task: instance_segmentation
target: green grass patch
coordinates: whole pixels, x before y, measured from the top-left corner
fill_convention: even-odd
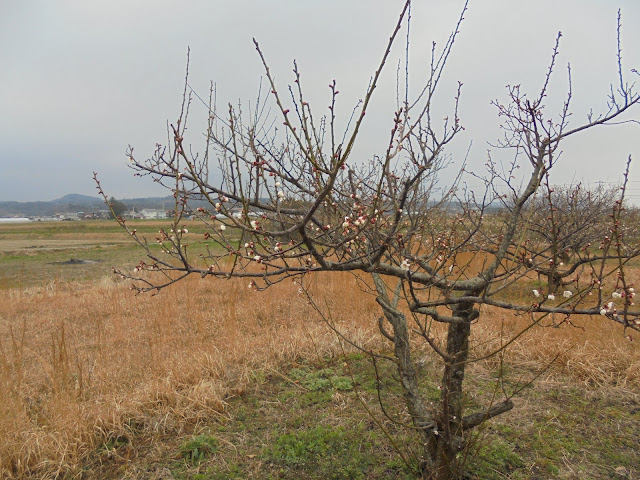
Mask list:
[[[363,449],[368,450],[371,446],[366,444],[366,438],[357,431],[348,431],[343,427],[335,427],[324,425],[320,425],[313,428],[292,433],[287,433],[277,437],[272,446],[266,447],[263,453],[264,460],[284,465],[291,468],[298,468],[315,471],[324,478],[331,479],[363,479],[371,460],[363,453]]]
[[[326,368],[318,370],[313,370],[296,368],[289,371],[289,376],[296,381],[297,381],[307,389],[313,391],[318,391],[334,389],[341,391],[349,391],[354,387],[350,378],[339,374],[333,368]]]
[[[471,477],[486,480],[503,480],[504,478],[521,479],[525,478],[522,469],[525,465],[523,458],[516,452],[514,446],[500,438],[489,442],[481,442],[479,448],[467,463],[466,468]]]
[[[90,220],[69,222],[35,222],[24,224],[0,224],[0,289],[42,286],[54,281],[89,282],[112,274],[112,268],[127,272],[142,260],[149,262],[145,251],[114,221],[97,221]],[[194,265],[205,267],[209,265],[198,256],[205,253],[207,246],[214,252],[222,252],[222,247],[204,239],[204,228],[190,221],[184,221],[190,232],[186,238],[189,245],[187,253]],[[162,257],[161,246],[155,242],[159,229],[164,228],[167,232],[171,227],[170,222],[136,220],[126,222],[131,229],[136,229],[138,238],[146,238],[153,254]]]
[[[183,459],[190,465],[199,465],[202,461],[211,456],[218,450],[218,441],[216,437],[208,435],[201,435],[194,437],[182,444],[180,448],[180,453]]]

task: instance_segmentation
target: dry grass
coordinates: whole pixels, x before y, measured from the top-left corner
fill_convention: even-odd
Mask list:
[[[547,375],[559,374],[594,387],[611,386],[633,389],[640,387],[640,347],[636,341],[630,341],[623,333],[623,329],[609,320],[599,317],[590,317],[572,320],[572,325],[564,324],[556,328],[551,325],[551,320],[546,321],[547,327],[535,327],[521,336],[517,336],[532,322],[495,308],[486,308],[472,332],[474,356],[481,357],[491,353],[511,339],[516,338],[505,351],[504,360],[508,365],[522,368],[532,372],[549,367]],[[500,359],[495,357],[484,362],[495,366]]]
[[[253,378],[299,358],[312,359],[340,353],[339,341],[320,320],[292,282],[281,284],[261,293],[248,289],[246,281],[215,281],[192,278],[156,296],[134,296],[125,284],[106,279],[91,284],[52,282],[43,287],[4,290],[0,305],[0,390],[4,395],[0,407],[0,478],[48,478],[79,474],[85,455],[123,435],[177,433],[217,415],[225,415],[225,402],[251,388]],[[581,328],[570,327],[537,329],[515,341],[506,356],[507,362],[537,369],[556,358],[556,369],[590,384],[640,388],[640,348],[624,338],[620,329],[599,318],[580,320]],[[382,344],[374,329],[379,310],[373,299],[354,286],[353,276],[336,274],[319,276],[314,291],[327,301],[338,326],[353,339],[374,349]],[[506,339],[527,324],[527,320],[491,309],[486,309],[474,329],[475,355],[485,353],[499,345],[497,332],[503,331]]]
[[[300,357],[311,358],[339,352],[337,339],[314,315],[295,285],[280,285],[263,294],[250,290],[244,281],[213,282],[193,278],[158,296],[133,296],[126,286],[106,280],[93,285],[52,283],[45,287],[5,291],[0,309],[0,390],[4,393],[0,408],[0,478],[51,478],[61,474],[77,474],[83,456],[104,442],[135,431],[175,432],[214,415],[224,415],[226,398],[243,393],[253,376]],[[370,330],[373,305],[368,298],[352,301],[339,293],[343,282],[328,278],[321,288],[338,310],[350,313],[341,321],[345,330],[364,343],[373,336]]]

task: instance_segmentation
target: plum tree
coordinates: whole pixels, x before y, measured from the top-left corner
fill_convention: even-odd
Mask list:
[[[503,169],[490,160],[484,173],[475,173],[486,185],[482,193],[462,189],[459,175],[447,189],[440,186],[440,172],[450,160],[444,152],[464,128],[458,114],[461,83],[449,116],[436,115],[434,102],[467,5],[444,47],[434,51],[423,88],[413,97],[406,88],[391,119],[387,148],[366,162],[359,161],[353,153],[367,119],[366,112],[407,15],[411,2],[407,0],[370,82],[345,132],[337,132],[335,108],[339,88],[331,81],[329,114],[318,118],[303,92],[301,75],[294,61],[293,82],[283,94],[258,43],[254,41],[270,89],[248,113],[230,105],[224,118],[210,102],[205,152],[193,155],[185,137],[191,94],[186,86],[180,117],[170,130],[172,143],[157,146],[151,158],[139,161],[129,149],[130,166],[139,174],[148,175],[171,191],[175,199],[175,216],[155,240],[162,247],[158,252],[119,219],[147,255],[133,273],[117,272],[132,281],[136,291],[159,291],[188,276],[247,279],[249,287],[260,291],[292,277],[305,289],[308,276],[331,272],[348,272],[370,280],[368,284],[382,311],[377,324],[392,353],[367,352],[395,363],[411,425],[419,437],[420,469],[424,478],[451,479],[462,476],[458,452],[464,448],[470,431],[486,420],[512,409],[514,390],[477,412],[465,411],[465,367],[476,359],[469,347],[470,334],[483,305],[528,315],[535,326],[549,313],[566,318],[581,315],[603,315],[626,329],[640,330],[640,312],[632,309],[634,290],[624,273],[628,260],[640,254],[638,246],[628,245],[623,230],[628,167],[621,181],[622,188],[599,198],[607,224],[593,246],[576,237],[589,221],[577,220],[575,227],[560,219],[562,198],[546,187],[564,140],[621,120],[620,115],[638,105],[640,97],[625,80],[619,56],[618,88],[610,91],[607,110],[574,126],[570,121],[571,91],[556,116],[547,116],[545,104],[558,53],[559,35],[540,91],[529,97],[519,85],[508,86],[506,100],[494,102],[505,133],[499,147],[514,150],[514,160]],[[441,364],[440,401],[431,405],[419,382],[415,345],[430,347]],[[191,252],[184,217],[193,216],[206,230],[207,249]],[[541,285],[524,298],[509,293],[536,278],[541,271],[550,279],[547,293]],[[502,204],[500,215],[491,215],[488,208]],[[519,168],[527,174],[516,183],[514,172]],[[195,201],[206,201],[206,207],[191,208]],[[444,335],[437,334],[436,324],[444,324]],[[561,256],[568,248],[576,254]],[[218,175],[210,175],[216,162]]]

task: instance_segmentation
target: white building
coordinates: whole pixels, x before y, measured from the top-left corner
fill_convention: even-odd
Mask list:
[[[143,219],[166,219],[167,217],[167,213],[165,210],[153,209],[143,209],[139,212]]]
[[[14,217],[6,218],[2,217],[4,218],[0,218],[0,223],[25,223],[30,221],[30,219],[25,217]]]

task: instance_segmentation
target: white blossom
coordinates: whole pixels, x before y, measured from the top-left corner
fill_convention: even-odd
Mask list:
[[[600,315],[605,316],[606,316],[607,312],[608,311],[604,308],[603,307],[600,311]]]
[[[622,297],[621,293],[617,292],[613,292],[611,296],[612,296],[612,298],[618,299],[622,298]]]
[[[550,300],[555,300],[555,298],[556,298],[554,294],[549,294],[547,298]]]
[[[574,294],[571,291],[567,290],[566,289],[563,293],[563,295],[565,298],[569,298]]]
[[[226,225],[222,224],[223,225],[219,225],[221,226],[219,227],[221,231],[227,230],[226,229]]]
[[[540,293],[539,290],[535,289],[534,288],[532,292],[535,297],[540,297]]]
[[[401,268],[404,270],[409,270],[411,265],[408,259],[404,259],[401,265]]]

